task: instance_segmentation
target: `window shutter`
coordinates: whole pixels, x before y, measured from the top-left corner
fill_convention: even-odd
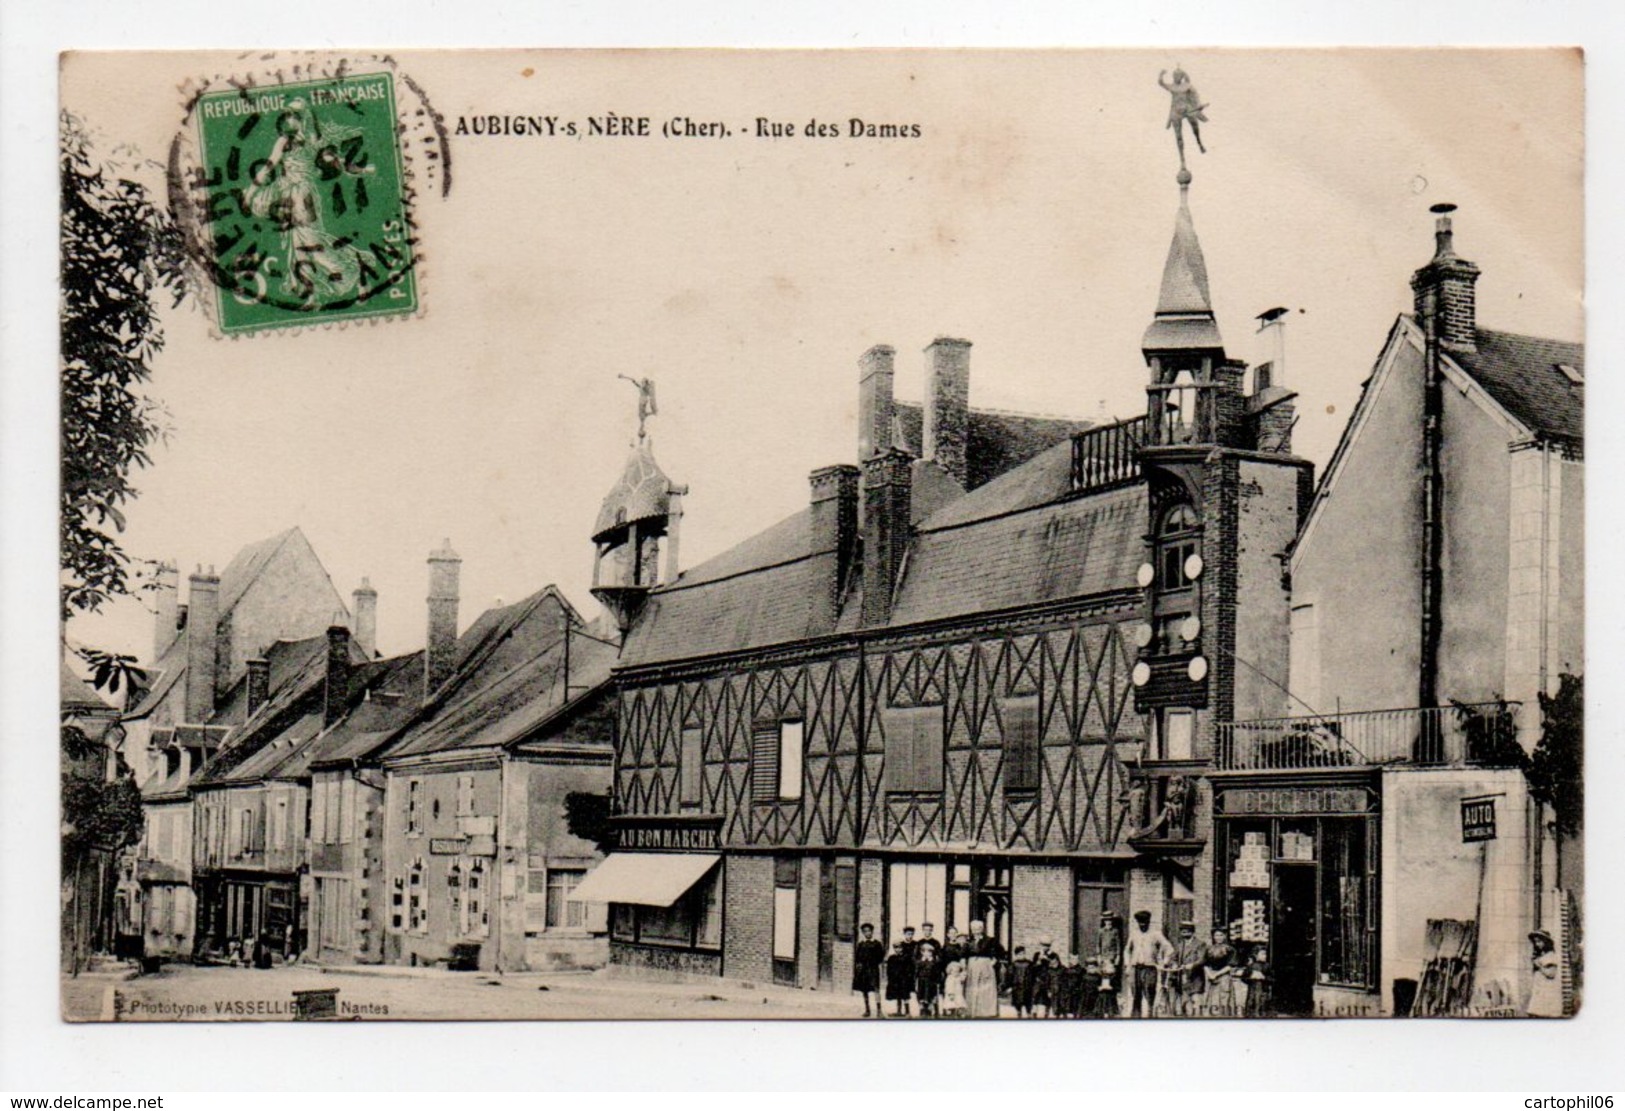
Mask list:
[[[837,940],[851,940],[854,935],[857,899],[855,862],[850,860],[840,860],[835,863],[834,876],[834,932]]]
[[[758,725],[753,733],[752,754],[752,792],[754,800],[759,802],[776,800],[778,793],[779,726],[775,722],[765,725]]]
[[[914,760],[915,768],[914,790],[924,792],[941,792],[943,788],[944,736],[943,720],[940,709],[933,709],[915,714]]]
[[[698,728],[682,729],[679,776],[679,803],[697,805],[702,802],[703,732]]]
[[[1036,698],[1007,701],[1003,708],[1004,745],[1005,753],[1004,781],[1006,794],[1029,794],[1037,791],[1040,785],[1040,752],[1038,733],[1038,709]]]

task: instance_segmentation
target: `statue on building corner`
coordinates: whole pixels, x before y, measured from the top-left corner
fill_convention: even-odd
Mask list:
[[[1185,71],[1181,68],[1176,67],[1170,80],[1167,70],[1159,72],[1158,84],[1169,93],[1171,98],[1167,127],[1174,130],[1179,159],[1182,184],[1188,181],[1183,134],[1183,124],[1188,121],[1200,152],[1206,154],[1200,133],[1199,122],[1208,122],[1204,112],[1208,105],[1203,103]]]

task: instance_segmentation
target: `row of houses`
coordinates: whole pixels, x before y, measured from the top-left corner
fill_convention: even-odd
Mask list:
[[[608,682],[616,644],[551,585],[516,603],[491,607],[459,633],[459,557],[448,544],[430,554],[425,648],[384,658],[374,647],[377,595],[365,581],[345,608],[303,534],[295,528],[243,550],[220,575],[201,568],[190,576],[187,604],[178,606],[173,571],[161,583],[152,685],[121,722],[120,750],[141,787],[146,833],[128,858],[118,894],[118,927],[148,959],[248,959],[257,943],[281,956],[339,963],[443,963],[507,971],[602,961],[602,926],[568,895],[599,856],[597,843],[572,834],[565,801],[573,794],[604,796],[611,759]]]
[[[691,569],[676,559],[687,487],[669,480],[643,427],[593,526],[594,594],[614,623],[586,620],[552,587],[458,627],[458,558],[448,545],[430,555],[425,649],[381,659],[373,642],[377,596],[363,584],[346,607],[297,529],[246,549],[221,574],[193,573],[184,609],[172,577],[160,597],[153,687],[123,721],[122,753],[141,781],[148,831],[120,893],[147,954],[216,955],[255,937],[322,961],[461,962],[504,971],[607,957],[628,969],[838,989],[850,981],[857,924],[963,929],[977,919],[1008,948],[1046,937],[1086,958],[1102,945],[1101,920],[1144,911],[1170,936],[1185,924],[1267,950],[1278,1010],[1348,1014],[1517,1011],[1531,995],[1530,935],[1545,932],[1561,948],[1571,1008],[1582,880],[1577,838],[1561,844],[1521,765],[1540,737],[1539,700],[1583,672],[1583,346],[1480,327],[1476,267],[1456,254],[1449,215],[1440,216],[1431,259],[1411,276],[1413,303],[1380,340],[1360,399],[1323,474],[1293,451],[1296,399],[1282,355],[1251,366],[1224,347],[1184,175],[1157,303],[1143,334],[1145,411],[1104,425],[972,408],[969,341],[932,341],[919,405],[894,397],[895,350],[877,345],[858,359],[856,459],[812,472],[807,502],[779,523]],[[611,854],[571,832],[567,799],[609,793]]]
[[[599,596],[625,636],[614,680],[616,849],[577,894],[610,903],[610,959],[619,964],[839,990],[850,981],[857,925],[870,921],[890,940],[910,925],[964,930],[975,919],[1008,948],[1047,937],[1086,958],[1102,944],[1101,918],[1145,911],[1171,937],[1184,922],[1267,951],[1277,1008],[1288,1013],[1516,1013],[1531,996],[1531,934],[1546,933],[1561,950],[1572,1009],[1580,876],[1577,841],[1558,848],[1550,805],[1532,796],[1521,761],[1540,737],[1540,698],[1583,669],[1583,347],[1479,326],[1475,266],[1456,254],[1449,214],[1440,216],[1431,259],[1411,276],[1413,304],[1381,339],[1360,400],[1324,473],[1292,452],[1295,399],[1282,358],[1250,367],[1224,347],[1182,174],[1174,234],[1142,347],[1147,371],[1145,412],[1099,427],[1017,417],[970,407],[970,343],[943,337],[927,346],[923,405],[893,398],[894,349],[875,346],[858,361],[856,460],[812,472],[807,503],[776,525],[692,569],[659,568],[658,547],[675,542],[681,495],[642,443],[596,526]]]

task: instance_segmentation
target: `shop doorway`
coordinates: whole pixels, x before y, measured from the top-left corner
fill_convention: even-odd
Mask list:
[[[1312,863],[1278,863],[1274,867],[1274,919],[1269,960],[1274,979],[1272,1009],[1278,1013],[1299,1015],[1312,1013],[1316,962],[1316,869]]]
[[[827,990],[833,989],[835,933],[837,926],[837,908],[834,857],[819,857],[819,919],[817,953],[817,975],[820,989]]]
[[[1120,865],[1088,863],[1077,867],[1072,951],[1083,961],[1099,955],[1102,918],[1108,914],[1116,918],[1118,929],[1122,930],[1127,906],[1124,869]]]

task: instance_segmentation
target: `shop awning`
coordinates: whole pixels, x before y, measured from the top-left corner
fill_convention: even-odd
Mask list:
[[[570,901],[629,903],[660,907],[670,907],[705,876],[720,860],[720,856],[711,854],[666,853],[616,853],[609,856],[580,883],[569,896]]]

